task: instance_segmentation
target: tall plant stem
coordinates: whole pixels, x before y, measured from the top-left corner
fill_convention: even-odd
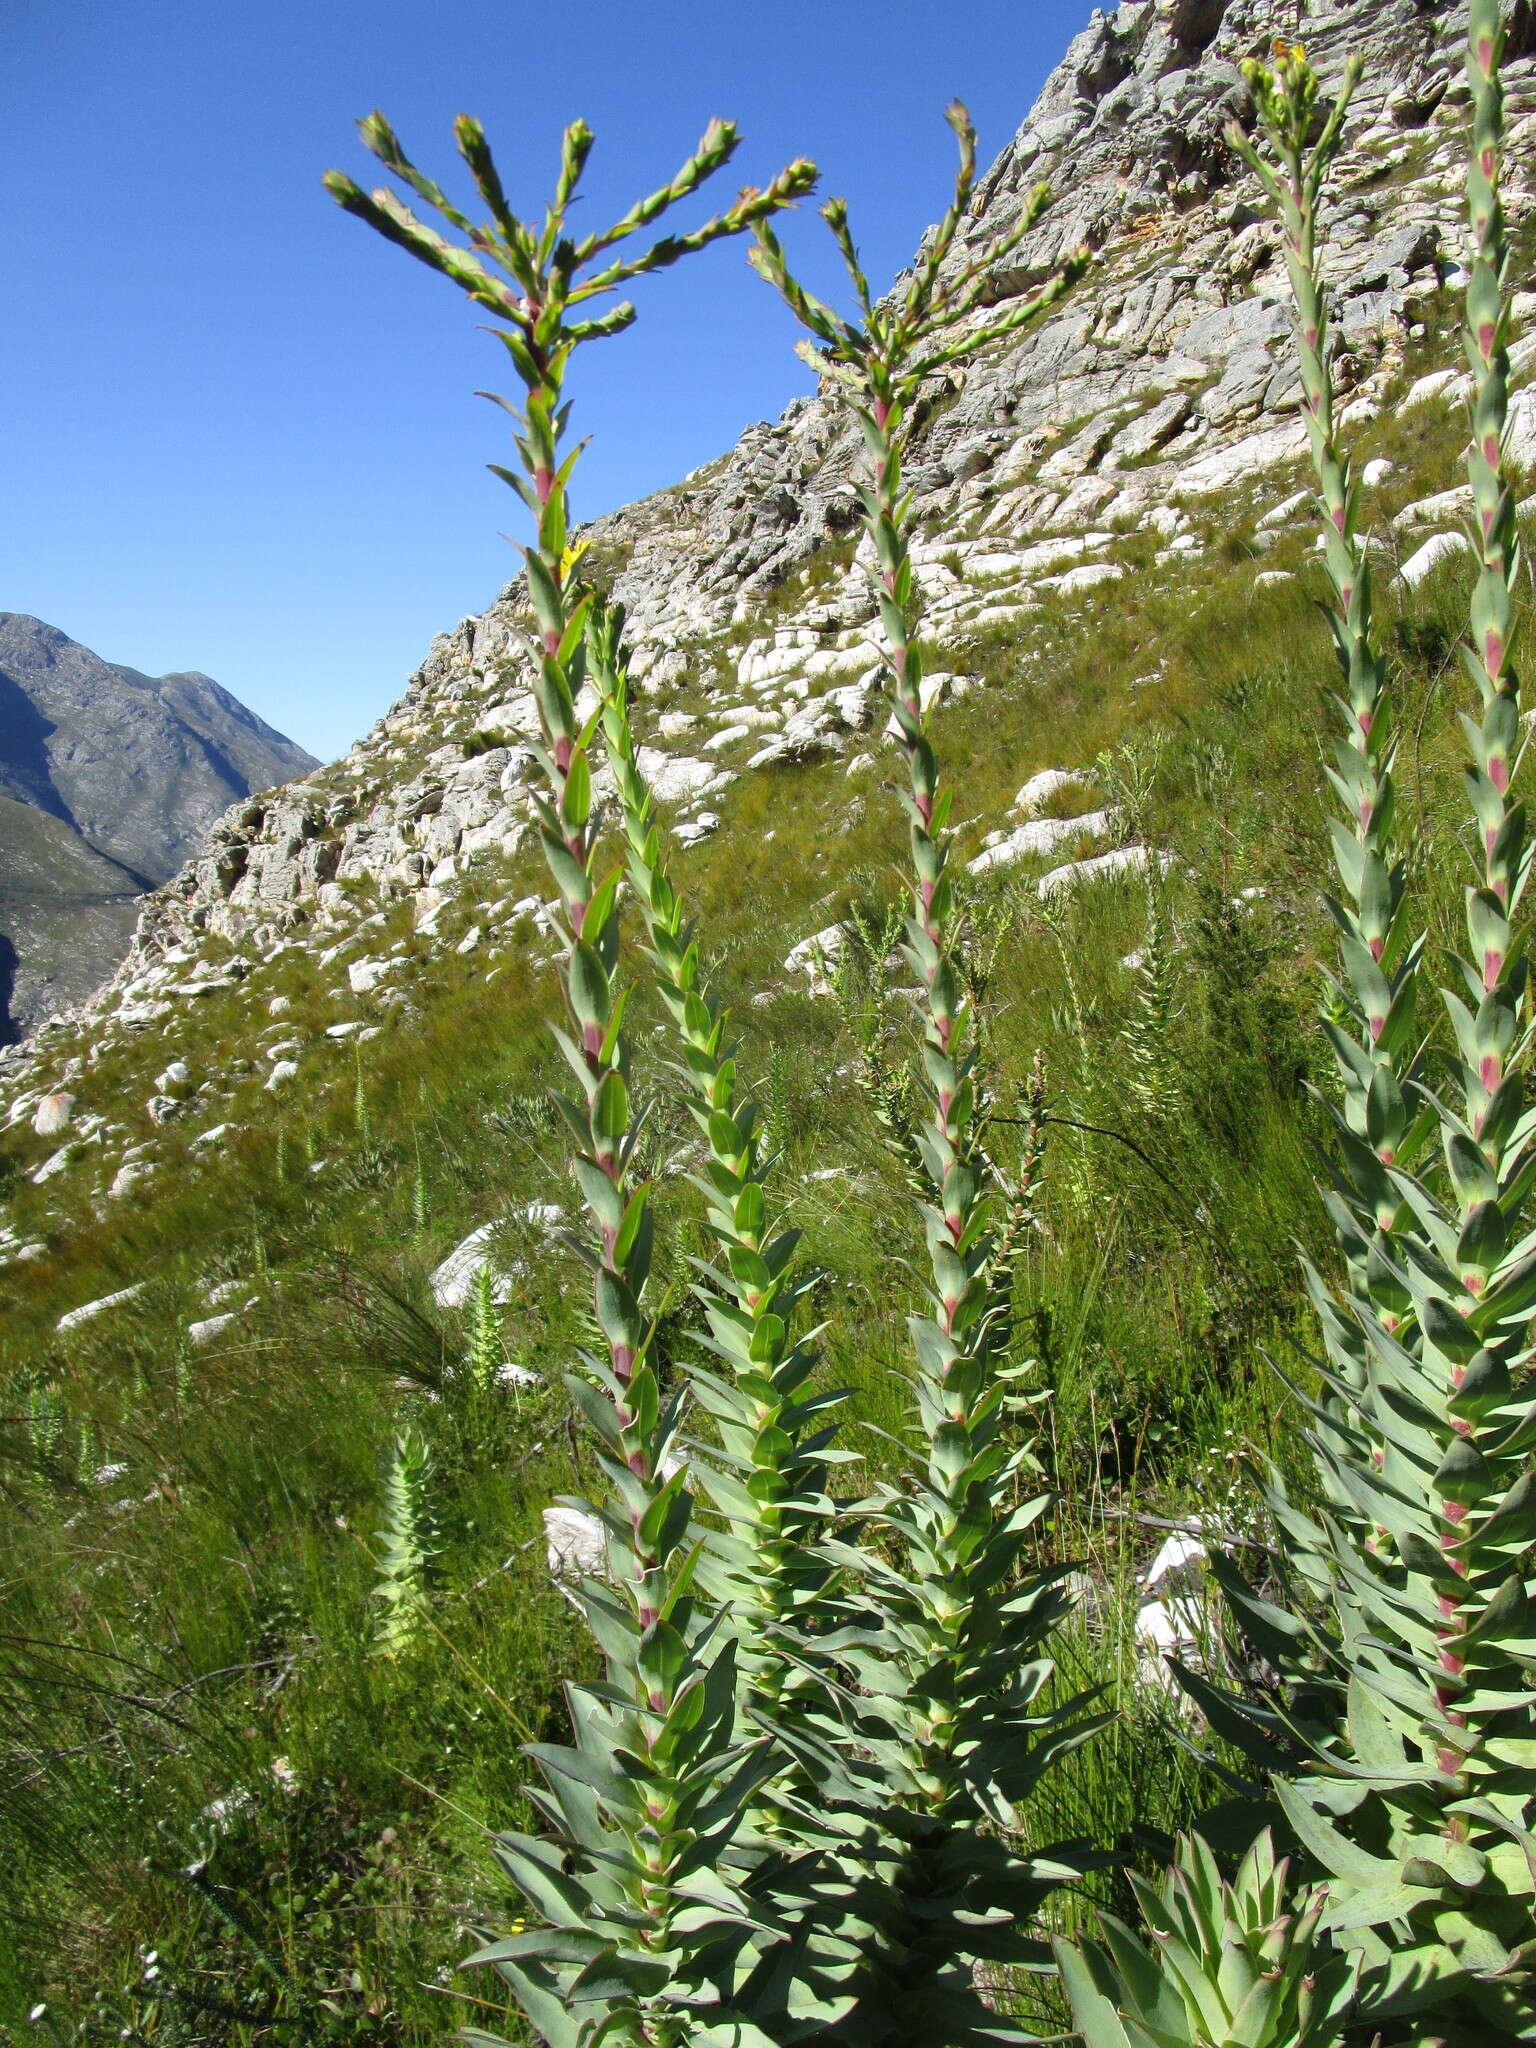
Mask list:
[[[363,139],[389,170],[468,240],[447,242],[387,190],[368,195],[336,172],[326,180],[340,203],[457,283],[490,312],[525,393],[521,407],[496,399],[512,417],[518,468],[496,470],[529,508],[536,534],[523,559],[534,630],[524,643],[540,717],[538,824],[564,946],[561,977],[566,1019],[554,1033],[576,1083],[558,1102],[571,1133],[589,1228],[577,1247],[592,1273],[594,1311],[604,1348],[566,1381],[593,1430],[608,1493],[594,1508],[607,1538],[608,1577],[581,1582],[575,1592],[605,1658],[604,1685],[567,1688],[577,1747],[532,1746],[549,1788],[532,1796],[555,1824],[552,1837],[502,1836],[501,1861],[549,1925],[488,1942],[472,1960],[500,1971],[541,2033],[557,2048],[584,2041],[600,2012],[603,2037],[655,2048],[679,2048],[730,2011],[742,1956],[749,1969],[758,1927],[743,1895],[718,1869],[767,1765],[764,1740],[737,1734],[733,1641],[692,1597],[698,1554],[686,1464],[673,1455],[681,1400],[662,1385],[647,1298],[652,1236],[649,1190],[633,1167],[641,1117],[633,1098],[620,959],[620,870],[602,871],[591,750],[593,723],[579,710],[592,599],[577,578],[567,490],[581,447],[568,447],[567,369],[578,345],[618,332],[635,317],[627,304],[597,318],[576,310],[637,276],[751,226],[810,187],[812,167],[799,163],[689,235],[661,238],[635,258],[613,252],[724,164],[737,147],[734,129],[715,122],[677,176],[603,232],[572,240],[565,223],[593,138],[582,123],[567,129],[553,199],[538,223],[511,212],[479,123],[461,115],[455,137],[492,218],[476,227],[408,159],[379,115],[362,124]]]
[[[835,1801],[869,1815],[868,1860],[881,1886],[863,1959],[860,2026],[881,2043],[1026,2039],[978,2000],[965,1957],[986,1956],[1023,1965],[1047,1960],[1032,1925],[1051,1886],[1085,1867],[1074,1854],[1012,1857],[1000,1833],[1048,1766],[1094,1727],[1078,1700],[1052,1714],[1038,1704],[1053,1670],[1043,1646],[1067,1607],[1059,1569],[1026,1564],[1034,1527],[1047,1508],[1027,1442],[1009,1439],[1011,1381],[1001,1368],[993,1310],[994,1198],[982,1143],[976,1027],[960,963],[949,821],[953,798],[935,756],[918,639],[923,597],[911,561],[902,473],[916,397],[926,376],[1040,319],[1087,260],[1081,254],[1036,297],[983,313],[992,268],[1037,222],[1048,198],[1043,187],[1029,195],[1012,230],[966,263],[953,257],[974,181],[974,136],[963,107],[949,110],[962,153],[953,199],[912,278],[886,301],[874,301],[839,200],[822,209],[852,281],[860,317],[844,320],[803,288],[769,227],[759,228],[754,260],[812,336],[807,353],[860,427],[866,458],[859,498],[873,562],[871,589],[885,639],[888,703],[905,774],[901,800],[910,825],[903,952],[919,986],[923,1038],[915,1141],[925,1183],[918,1204],[928,1255],[922,1312],[910,1316],[917,1464],[902,1487],[880,1489],[866,1512],[889,1549],[867,1545],[847,1557],[869,1590],[868,1623],[842,1632],[838,1645],[857,1683]]]

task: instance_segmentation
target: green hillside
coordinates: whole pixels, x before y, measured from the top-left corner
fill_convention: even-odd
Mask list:
[[[25,1176],[53,1146],[21,1125],[6,1138],[12,1232],[58,1248],[8,1271],[5,1492],[14,1539],[3,1598],[9,1794],[2,1815],[13,2015],[35,2002],[143,2028],[160,1983],[299,2023],[309,2039],[429,2041],[444,2028],[439,1991],[471,1921],[503,1911],[481,1834],[521,1814],[519,1745],[559,1719],[559,1687],[586,1652],[546,1569],[539,1512],[585,1469],[558,1372],[584,1331],[578,1268],[525,1212],[572,1199],[561,1135],[546,1104],[553,983],[526,970],[527,921],[462,957],[451,925],[428,944],[398,910],[378,930],[418,967],[409,998],[368,1043],[324,1038],[345,1004],[315,996],[299,955],[199,1002],[91,1072],[92,1091],[128,1103],[151,1095],[158,1066],[253,1046],[260,1000],[286,996],[282,1035],[317,1050],[300,1095],[272,1100],[254,1074],[225,1107],[229,1133],[205,1147],[176,1140],[155,1189],[69,1218]],[[1289,1454],[1294,1432],[1264,1359],[1302,1327],[1295,1242],[1324,1251],[1313,1160],[1319,798],[1328,650],[1307,598],[1309,535],[1299,527],[1262,559],[1303,579],[1254,594],[1253,521],[1290,492],[1283,472],[1202,527],[1202,553],[1169,578],[1141,568],[1134,614],[1111,596],[974,647],[987,687],[938,721],[975,845],[1033,772],[1082,765],[1111,800],[1142,787],[1147,838],[1168,851],[1166,1013],[1148,1065],[1131,1063],[1156,1018],[1144,978],[1120,963],[1148,939],[1143,884],[1106,882],[1046,920],[1025,869],[974,889],[971,951],[1006,1112],[1020,1114],[1038,1051],[1048,1104],[1040,1224],[1017,1276],[1015,1350],[1051,1395],[1047,1442],[1063,1509],[1049,1542],[1104,1588],[1092,1628],[1067,1660],[1124,1685],[1122,1721],[1064,1775],[1046,1825],[1103,1839],[1186,1820],[1208,1796],[1193,1764],[1149,1735],[1175,1712],[1165,1691],[1134,1682],[1136,1578],[1170,1523],[1207,1515],[1243,1531],[1242,1453]],[[858,944],[832,997],[798,994],[781,964],[803,932],[855,917],[880,934],[903,830],[882,757],[850,791],[841,764],[778,767],[727,792],[720,834],[680,859],[784,1157],[778,1173],[819,1265],[830,1380],[858,1389],[849,1494],[889,1460],[907,1307],[890,1273],[917,1246],[878,1106],[908,1036]],[[1453,645],[1466,595],[1454,567],[1396,603],[1389,626],[1415,744],[1401,780],[1421,846],[1456,831]],[[406,1419],[430,1442],[436,1540],[429,1628],[403,1658],[374,1654],[382,1459]],[[469,1230],[501,1218],[514,1285],[504,1311],[505,1352],[540,1384],[478,1391],[466,1375],[467,1317],[435,1307],[428,1275]],[[663,1195],[664,1264],[681,1279],[698,1236],[687,1131],[662,1109],[647,1138]],[[1443,476],[1456,431],[1442,414],[1386,412],[1369,449],[1389,452],[1403,503]],[[458,923],[538,888],[532,861],[488,869]],[[131,1286],[136,1297],[60,1334],[61,1314]],[[190,1327],[235,1312],[201,1343]]]
[[[492,1973],[457,1974],[478,1936],[520,1933],[528,1907],[497,1870],[495,1837],[539,1825],[532,1745],[568,1738],[566,1684],[603,1677],[563,1573],[583,1535],[557,1504],[601,1490],[591,1420],[564,1374],[603,1343],[578,1242],[583,1200],[561,1111],[559,942],[530,792],[543,772],[526,632],[566,574],[559,498],[527,582],[438,642],[399,702],[348,757],[227,817],[189,868],[150,899],[111,994],[4,1058],[0,1229],[0,2040],[422,2048],[465,2026],[521,2042],[529,2030]],[[1283,334],[1284,267],[1225,162],[1197,160],[1144,206],[1118,154],[1126,114],[1208,132],[1276,10],[1239,4],[1098,16],[980,191],[1006,212],[1043,132],[1081,138],[1088,176],[1059,202],[1071,221],[1114,192],[1097,257],[1023,345],[934,380],[920,398],[911,519],[935,750],[953,794],[956,971],[976,1024],[979,1140],[1017,1232],[983,1363],[1008,1381],[1004,1451],[1031,1450],[1051,1499],[1002,1583],[1062,1569],[1073,1597],[1041,1711],[1093,1690],[1108,1721],[980,1838],[1026,1856],[1082,1840],[1107,1853],[1049,1899],[1044,1931],[1082,1933],[1105,1906],[1129,1918],[1181,1829],[1266,1788],[1214,1705],[1207,1723],[1170,1674],[1170,1648],[1271,1704],[1273,1670],[1232,1664],[1205,1549],[1239,1552],[1271,1591],[1279,1537],[1246,1468],[1271,1463],[1310,1505],[1323,1488],[1306,1441],[1320,1341],[1300,1262],[1340,1285],[1397,1271],[1348,1221],[1358,1153],[1378,1179],[1391,1142],[1340,1149],[1328,1024],[1347,1037],[1363,1006],[1330,982],[1349,911],[1326,906],[1340,726],[1330,580]],[[570,565],[631,602],[639,759],[662,788],[674,867],[773,1155],[769,1197],[804,1240],[820,1387],[845,1389],[834,1521],[894,1568],[916,1568],[870,1502],[944,1438],[942,1417],[914,1454],[912,1329],[932,1251],[912,1200],[943,1082],[913,1079],[938,1001],[897,948],[931,816],[901,805],[919,776],[868,652],[902,572],[870,593],[845,494],[857,441],[823,393],[666,494],[595,523]],[[1481,678],[1461,659],[1474,573],[1457,528],[1467,425],[1457,354],[1465,282],[1437,239],[1466,97],[1382,67],[1330,215],[1329,260],[1354,264],[1353,339],[1335,356],[1392,704],[1397,838],[1433,981],[1462,938],[1464,868],[1520,836],[1469,820],[1464,760]],[[626,1171],[654,1200],[656,1350],[664,1392],[702,1385],[698,1278],[718,1252],[702,1180],[724,1141],[679,1098],[676,1049],[631,897],[621,912],[629,1098],[648,1104]],[[983,1962],[974,1988],[1042,2040],[1077,2038],[1059,1980]],[[1134,306],[1199,296],[1187,251],[1203,236],[1235,253],[1188,326],[1146,351]],[[1414,1101],[1456,1063],[1450,1023],[1426,1000]],[[1475,1890],[1466,1833],[1447,1829],[1440,1869],[1404,1882]],[[1511,185],[1519,267],[1536,252],[1529,158]],[[1536,80],[1518,45],[1512,133],[1536,145]],[[1436,1240],[1411,1277],[1438,1312],[1438,1271],[1475,1263]],[[619,865],[613,778],[601,771],[594,801]],[[1480,1186],[1489,1166],[1451,1139],[1448,1171]],[[1512,473],[1536,446],[1523,410],[1507,436]],[[1523,1164],[1487,1214],[1530,1207]],[[583,1081],[609,1053],[586,1015]],[[1519,1643],[1524,1581],[1495,1619]],[[1470,1350],[1470,1304],[1436,1339]],[[694,1473],[716,1444],[692,1408]],[[1431,2046],[1401,2018],[1390,2048]]]

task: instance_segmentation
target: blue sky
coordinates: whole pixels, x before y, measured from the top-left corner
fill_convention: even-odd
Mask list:
[[[746,138],[719,196],[803,153],[823,166],[822,192],[846,193],[872,276],[882,284],[902,265],[942,204],[953,155],[941,108],[956,93],[970,103],[986,161],[1013,135],[1047,73],[1092,11],[1086,0],[972,0],[952,10],[908,0],[781,0],[771,9],[674,0],[526,5],[523,0],[261,0],[3,0],[6,58],[0,92],[0,257],[11,306],[1,328],[0,609],[35,613],[107,657],[152,672],[201,668],[318,755],[338,753],[393,701],[435,632],[484,607],[514,572],[515,501],[483,466],[506,456],[504,418],[472,394],[508,367],[459,294],[333,206],[318,179],[333,164],[370,183],[353,119],[382,106],[416,159],[445,179],[455,164],[449,122],[462,107],[484,119],[513,202],[526,212],[545,195],[563,123],[580,114],[597,130],[587,208],[606,217],[671,173],[714,113],[736,119]],[[587,517],[674,481],[809,386],[787,317],[730,243],[642,289],[638,327],[583,354],[573,396],[594,445],[578,473],[578,514]],[[821,225],[805,207],[784,231],[806,273],[830,286]]]

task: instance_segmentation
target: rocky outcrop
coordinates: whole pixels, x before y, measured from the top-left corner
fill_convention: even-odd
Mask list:
[[[1005,227],[1041,178],[1059,187],[1059,200],[993,282],[997,300],[1032,289],[1073,245],[1098,252],[1091,275],[1050,319],[1016,343],[934,384],[910,475],[924,537],[917,550],[939,638],[954,641],[1115,580],[1114,533],[1147,526],[1170,551],[1180,546],[1179,499],[1223,490],[1301,453],[1285,281],[1274,234],[1222,132],[1244,105],[1239,62],[1298,26],[1295,0],[1126,0],[1079,35],[1018,133],[980,182],[973,239]],[[879,661],[864,571],[852,558],[854,439],[829,403],[807,396],[676,487],[592,522],[584,536],[629,612],[640,686],[654,694],[686,681],[712,690],[710,709],[658,734],[646,761],[667,800],[695,812],[745,767],[843,751],[872,720]],[[522,793],[536,713],[518,651],[522,591],[515,583],[489,611],[439,639],[404,697],[331,776],[229,812],[197,862],[151,905],[141,939],[149,953],[205,929],[239,940],[345,915],[348,884],[370,877],[392,891],[442,890],[482,847],[516,847],[528,827]],[[1452,271],[1462,232],[1454,176],[1463,9],[1426,0],[1308,0],[1307,46],[1326,78],[1359,46],[1371,52],[1326,230],[1338,294],[1338,379],[1362,410],[1399,360],[1419,306]],[[1533,134],[1530,64],[1510,70],[1516,161]],[[754,635],[806,570],[831,565],[812,596]]]

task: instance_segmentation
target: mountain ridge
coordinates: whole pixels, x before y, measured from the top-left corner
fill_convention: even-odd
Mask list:
[[[37,850],[45,841],[8,806],[0,822],[7,872],[18,859],[33,883],[15,892],[0,884],[0,905],[8,918],[26,898],[24,945],[6,928],[18,963],[0,1026],[13,1032],[39,1020],[59,1000],[80,1002],[111,973],[132,934],[106,906],[120,903],[122,879],[139,895],[173,877],[231,801],[306,772],[319,764],[206,675],[183,671],[156,678],[108,661],[31,614],[0,612],[0,796],[49,818],[81,842],[74,855],[67,854],[58,832],[46,836],[53,866],[78,882],[97,861],[102,889],[85,893],[98,908],[80,925],[78,887],[62,884],[56,926],[49,926]]]

